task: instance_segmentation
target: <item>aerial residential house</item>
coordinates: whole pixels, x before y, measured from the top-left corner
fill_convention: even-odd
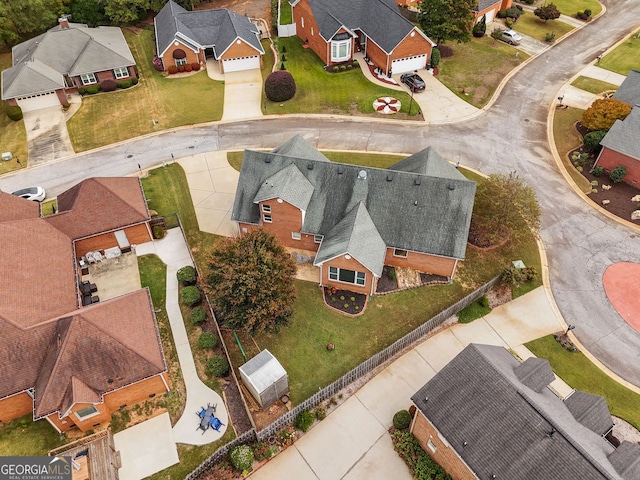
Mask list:
[[[94,85],[108,79],[120,81],[136,77],[135,61],[120,29],[116,27],[101,27],[91,28],[83,24],[70,23],[66,18],[60,18],[58,25],[45,33],[15,46],[12,50],[12,66],[2,72],[2,85],[1,98],[11,105],[17,105],[26,111],[69,104],[66,93],[74,92],[80,87]]]
[[[4,246],[0,261],[0,271],[5,281],[0,286],[0,323],[3,333],[0,337],[0,368],[3,372],[0,384],[0,421],[4,422],[32,413],[34,420],[45,419],[61,433],[75,427],[85,431],[108,422],[113,411],[121,407],[169,391],[167,371],[152,302],[147,288],[84,305],[80,281],[83,275],[80,260],[88,246],[94,250],[118,247],[123,237],[117,232],[124,232],[132,244],[150,240],[149,213],[137,178],[101,178],[87,180],[59,196],[60,212],[41,218],[39,204],[0,192],[0,240]]]
[[[575,480],[630,480],[640,478],[640,446],[624,441],[616,448],[605,438],[614,425],[604,398],[577,390],[562,400],[548,386],[555,378],[547,360],[532,357],[521,363],[504,347],[470,344],[411,397],[417,409],[410,429],[425,451],[456,480],[497,479],[522,480],[547,480],[552,479]]]
[[[326,65],[334,65],[353,60],[354,53],[359,51],[387,76],[424,68],[428,65],[432,48],[436,45],[424,33],[401,15],[394,0],[354,0],[347,2],[339,0],[293,0],[291,4],[298,37],[315,52]]]
[[[204,65],[207,58],[214,58],[218,63],[220,72],[225,73],[260,68],[262,64],[262,57],[264,50],[260,42],[260,31],[247,17],[225,9],[189,11],[169,0],[154,19],[157,56],[162,59],[165,70],[173,65],[177,66],[196,63]]]
[[[486,22],[487,24],[493,21],[497,16],[498,12],[512,7],[512,0],[479,0],[477,6],[472,10],[475,17],[474,24],[481,20],[484,15],[486,15]]]
[[[231,219],[239,224],[240,235],[261,227],[274,234],[285,247],[307,254],[318,269],[318,284],[369,294],[373,294],[385,265],[408,268],[452,279],[459,261],[464,260],[476,185],[429,147],[386,169],[382,169],[345,164],[330,161],[301,137],[296,136],[271,152],[245,151]]]

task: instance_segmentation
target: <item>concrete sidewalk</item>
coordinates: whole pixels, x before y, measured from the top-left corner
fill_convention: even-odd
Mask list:
[[[254,480],[337,479],[361,480],[412,479],[409,471],[393,448],[387,430],[391,426],[394,413],[410,406],[410,397],[471,342],[503,346],[516,351],[524,359],[532,354],[521,344],[564,329],[551,305],[544,288],[539,288],[495,309],[486,316],[468,324],[456,324],[427,339],[389,365],[292,446],[253,474]],[[571,389],[560,380],[551,385],[565,396]]]

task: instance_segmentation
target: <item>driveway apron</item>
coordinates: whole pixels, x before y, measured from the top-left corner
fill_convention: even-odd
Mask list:
[[[35,110],[24,113],[24,119],[28,145],[29,159],[29,165],[33,166],[54,161],[74,154],[66,126],[65,115],[61,107],[51,107],[49,108]]]
[[[225,86],[224,97],[224,107],[222,121],[236,121],[240,120],[260,118],[262,114],[261,108],[262,104],[262,77],[260,69],[254,69],[237,72],[224,73]]]

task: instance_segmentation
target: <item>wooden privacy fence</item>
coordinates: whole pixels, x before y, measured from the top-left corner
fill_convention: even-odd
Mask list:
[[[500,282],[500,274],[482,286],[436,315],[383,350],[375,354],[332,383],[286,413],[265,428],[259,431],[252,429],[221,447],[185,478],[185,480],[194,480],[225,457],[234,446],[264,440],[273,435],[283,427],[294,423],[297,416],[304,410],[310,410],[339,393],[339,392],[386,362],[396,358],[406,350],[416,344],[446,320],[474,302],[484,295]]]

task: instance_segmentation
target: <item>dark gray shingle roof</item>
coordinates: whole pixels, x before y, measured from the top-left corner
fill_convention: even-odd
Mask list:
[[[496,4],[502,3],[501,2],[501,0],[478,0],[478,4],[474,10],[476,12],[480,12]]]
[[[640,138],[640,106],[635,106],[630,113],[623,121],[617,120],[601,141],[601,145],[634,158],[640,160],[640,141],[637,140]]]
[[[640,70],[631,70],[623,82],[614,93],[613,98],[620,100],[633,106],[640,105]]]
[[[536,393],[521,382],[514,371],[520,363],[504,347],[470,344],[411,398],[418,408],[434,425],[456,452],[479,477],[515,480],[549,480],[622,479],[608,458],[615,450],[607,441],[576,421],[565,404],[548,389]]]
[[[613,426],[613,422],[606,401],[603,397],[580,391],[576,391],[564,400],[565,404],[576,420],[591,430],[600,435],[605,435]]]
[[[314,188],[304,219],[303,232],[326,236],[347,214],[358,202],[362,202],[386,245],[390,247],[461,259],[465,257],[466,245],[476,185],[463,177],[458,179],[438,177],[409,172],[358,166],[326,161],[312,160],[274,153],[259,152],[247,150],[244,156],[232,214],[233,221],[256,224],[260,223],[260,211],[254,200],[263,183],[275,174],[293,163]],[[357,178],[362,170],[366,175],[366,179]]]
[[[609,458],[612,464],[621,475],[624,480],[636,480],[640,478],[640,445],[631,443],[627,441],[623,441],[617,449],[611,454]]]
[[[525,385],[535,391],[540,392],[543,388],[548,386],[555,378],[548,360],[532,357],[515,367],[514,371],[519,380]]]
[[[295,165],[292,164],[284,168],[265,180],[254,197],[254,203],[276,198],[280,198],[288,203],[302,210],[306,210],[314,190],[313,186],[300,171]]]

